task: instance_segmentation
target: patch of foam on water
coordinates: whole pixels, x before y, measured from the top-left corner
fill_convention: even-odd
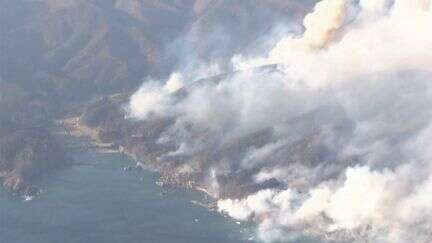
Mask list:
[[[30,195],[25,195],[23,201],[24,202],[28,202],[32,201],[35,197],[36,196]]]

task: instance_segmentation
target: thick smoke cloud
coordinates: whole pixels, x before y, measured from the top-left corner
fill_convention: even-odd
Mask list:
[[[191,84],[190,76],[185,80],[174,73],[166,85],[146,84],[131,98],[130,116],[145,120],[157,116],[173,118],[175,122],[163,132],[159,142],[175,142],[177,149],[164,155],[160,159],[187,158],[181,168],[186,164],[191,168],[188,173],[204,174],[201,185],[218,199],[218,209],[239,220],[252,220],[257,222],[259,239],[270,242],[286,241],[302,234],[316,236],[326,241],[357,242],[431,242],[432,235],[432,119],[432,2],[428,0],[362,0],[358,1],[340,0],[323,0],[317,4],[313,12],[306,16],[303,23],[305,28],[303,35],[285,37],[268,53],[260,57],[246,58],[238,54],[232,60],[233,68],[240,71],[231,74]],[[225,184],[219,179],[247,171],[245,184],[251,181],[257,185],[273,179],[284,186],[252,191],[247,195],[233,197],[223,194]],[[226,148],[237,144],[235,154]],[[216,151],[217,156],[206,156],[210,151]]]

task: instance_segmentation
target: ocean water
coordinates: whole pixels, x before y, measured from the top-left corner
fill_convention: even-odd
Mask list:
[[[74,153],[75,161],[81,164],[66,168],[44,178],[38,185],[43,191],[31,201],[26,201],[22,198],[13,196],[0,189],[0,243],[143,243],[148,242],[162,243],[166,242],[193,243],[249,242],[252,232],[252,227],[241,224],[216,212],[212,212],[205,208],[192,203],[191,200],[200,200],[205,196],[201,193],[184,190],[173,190],[163,193],[163,189],[156,185],[157,175],[148,171],[125,171],[121,169],[134,164],[131,160],[120,154],[106,154],[92,150],[88,151],[78,151]]]

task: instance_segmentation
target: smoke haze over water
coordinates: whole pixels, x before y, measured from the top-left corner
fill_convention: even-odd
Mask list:
[[[430,242],[432,238],[432,95],[432,2],[428,0],[323,0],[304,18],[304,34],[287,36],[281,39],[270,52],[256,57],[245,57],[239,53],[232,58],[232,68],[237,71],[214,80],[205,80],[192,84],[193,73],[173,73],[165,86],[155,82],[146,83],[133,95],[129,106],[130,116],[144,121],[153,117],[168,117],[175,121],[164,130],[158,143],[175,143],[177,149],[160,156],[161,161],[178,160],[178,173],[200,173],[204,175],[200,183],[217,198],[219,210],[239,220],[252,220],[258,223],[258,238],[270,242],[286,241],[302,234],[316,236],[326,241],[357,242]],[[260,185],[273,179],[282,185],[254,191],[239,197],[231,197],[221,193],[228,184],[220,179],[244,172],[240,185],[253,183]],[[214,67],[209,68],[211,74],[220,69]]]

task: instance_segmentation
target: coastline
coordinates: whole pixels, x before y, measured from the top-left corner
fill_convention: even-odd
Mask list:
[[[240,233],[247,226],[238,226],[232,219],[204,207],[201,202],[206,202],[202,193],[178,188],[163,188],[154,183],[158,178],[158,174],[148,170],[140,170],[122,171],[128,166],[134,166],[133,160],[122,154],[103,154],[93,148],[73,151],[73,159],[78,165],[51,173],[37,181],[35,185],[44,190],[33,198],[21,196],[13,196],[5,190],[1,190],[2,219],[1,226],[9,232],[0,236],[0,242],[8,242],[15,243],[31,241],[36,243],[57,242],[71,243],[82,242],[99,242],[104,243],[127,242],[158,242],[158,237],[163,242],[213,242],[214,238],[221,242],[243,242],[249,235]],[[89,139],[83,138],[68,137],[70,144],[85,145],[89,144]],[[35,237],[35,231],[44,233]],[[189,232],[187,238],[184,232]]]
[[[106,143],[102,141],[99,136],[100,129],[96,128],[93,128],[86,125],[81,122],[81,116],[72,116],[59,121],[67,134],[71,136],[76,137],[89,138],[90,144],[96,148],[98,152],[105,153],[118,153],[123,154],[133,160],[136,164],[135,168],[151,170],[153,169],[147,167],[144,163],[141,162],[133,152],[129,151],[122,146],[111,143]],[[211,198],[213,202],[199,202],[195,201],[194,205],[195,204],[213,211],[217,211],[216,203],[217,197],[206,189],[204,187],[193,185],[193,183],[188,183],[184,185],[169,183],[169,180],[166,180],[160,172],[157,173],[161,176],[162,181],[155,182],[160,186],[163,187],[167,186],[194,190],[200,192],[204,194],[206,199],[209,197]],[[127,169],[132,169],[130,168],[124,168]]]

